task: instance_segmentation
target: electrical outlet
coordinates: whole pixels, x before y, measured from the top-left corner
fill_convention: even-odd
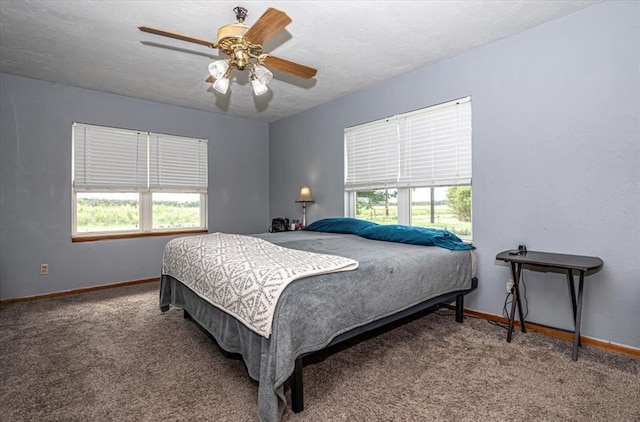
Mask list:
[[[514,282],[512,278],[509,278],[509,279],[506,284],[506,292],[507,294],[511,293],[512,290],[514,285]]]
[[[41,264],[40,269],[40,274],[43,275],[48,275],[49,271],[49,264]]]

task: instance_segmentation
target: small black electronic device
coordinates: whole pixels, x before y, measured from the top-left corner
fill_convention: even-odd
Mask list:
[[[275,232],[281,232],[288,231],[290,230],[290,226],[289,219],[285,218],[273,218],[272,221],[271,225],[268,230],[268,231],[272,233]]]
[[[509,255],[525,255],[527,251],[526,246],[524,245],[519,245],[517,250],[513,250],[509,251]]]

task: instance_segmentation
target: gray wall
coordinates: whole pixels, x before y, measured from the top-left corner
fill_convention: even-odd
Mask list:
[[[496,253],[525,243],[528,249],[599,256],[606,262],[603,271],[586,279],[581,333],[589,337],[640,348],[640,88],[640,2],[605,2],[533,29],[402,76],[270,125],[270,216],[300,216],[300,207],[293,203],[300,185],[309,184],[317,201],[308,208],[309,220],[343,215],[343,128],[469,95],[473,111],[473,241],[477,247],[480,287],[467,300],[466,307],[493,314],[502,314],[509,268],[494,261]],[[560,274],[526,272],[525,276],[529,309],[527,320],[560,328],[574,329],[566,279]]]
[[[209,230],[242,233],[264,232],[268,224],[268,124],[139,100],[2,74],[0,80],[0,298],[12,298],[160,276],[163,246],[171,237],[153,237],[71,243],[71,126],[73,121],[205,138],[209,139],[209,203],[208,212]],[[40,263],[50,264],[50,275],[39,276]]]

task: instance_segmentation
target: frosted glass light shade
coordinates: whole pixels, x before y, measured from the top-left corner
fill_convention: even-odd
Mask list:
[[[216,79],[216,80],[213,84],[214,89],[222,94],[226,94],[227,91],[229,86],[229,78],[227,78],[221,77],[223,78]]]
[[[253,70],[253,73],[262,84],[266,85],[271,81],[273,77],[273,73],[267,68],[266,67],[261,65],[257,65]]]
[[[217,60],[219,61],[212,62],[208,67],[210,74],[216,79],[222,78],[228,70],[229,66],[228,62],[225,60]]]
[[[265,94],[268,90],[268,89],[267,85],[258,80],[255,76],[251,78],[251,82],[255,95],[258,96]]]

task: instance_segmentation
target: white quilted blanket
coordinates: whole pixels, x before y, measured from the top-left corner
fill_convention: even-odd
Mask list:
[[[287,285],[295,280],[313,275],[335,272],[353,270],[358,267],[358,262],[351,259],[332,255],[314,253],[281,247],[256,237],[233,234],[214,233],[205,235],[183,237],[170,240],[165,247],[163,259],[163,274],[171,276],[180,281],[205,300],[235,317],[256,333],[268,338],[271,333],[271,327],[278,298]]]

